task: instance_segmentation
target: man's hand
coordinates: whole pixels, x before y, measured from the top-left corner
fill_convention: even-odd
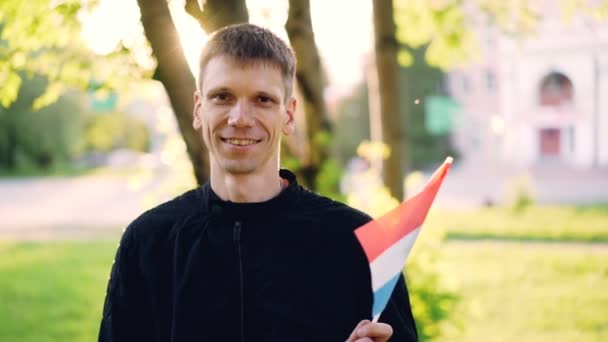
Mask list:
[[[393,335],[393,330],[391,326],[385,323],[373,323],[368,320],[363,320],[357,325],[349,337],[346,342],[385,342]]]

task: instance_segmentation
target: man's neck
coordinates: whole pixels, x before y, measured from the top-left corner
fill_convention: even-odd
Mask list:
[[[284,186],[277,170],[273,175],[257,174],[229,174],[225,173],[217,174],[212,173],[210,179],[210,185],[214,192],[223,200],[239,203],[259,202],[263,202],[275,197],[280,193]]]

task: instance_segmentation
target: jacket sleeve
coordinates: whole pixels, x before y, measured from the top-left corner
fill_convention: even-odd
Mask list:
[[[393,334],[389,341],[410,342],[418,341],[416,326],[412,312],[407,288],[404,277],[402,274],[397,283],[390,299],[385,309],[381,315],[379,321],[391,325],[393,329]]]
[[[98,340],[102,342],[145,341],[155,341],[154,337],[149,335],[153,332],[150,316],[150,310],[146,307],[144,283],[138,265],[136,250],[132,227],[129,227],[123,235],[113,264],[106,294]]]

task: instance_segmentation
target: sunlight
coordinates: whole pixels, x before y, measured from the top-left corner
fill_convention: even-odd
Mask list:
[[[136,1],[112,0],[102,0],[90,11],[83,11],[78,15],[82,25],[81,36],[92,51],[97,54],[104,55],[113,52],[121,43],[126,47],[132,50],[134,55],[140,64],[145,66],[150,64],[150,52],[143,34],[143,29],[139,20],[140,12]],[[183,8],[183,1],[171,1],[170,6],[170,11],[180,38],[180,42],[191,70],[196,76],[198,68],[197,63],[200,50],[206,41],[206,35],[195,20],[186,13]]]
[[[198,78],[198,61],[201,50],[207,40],[207,35],[195,19],[185,12],[184,7],[184,1],[172,1],[170,4],[170,11],[175,24],[186,59],[194,76]]]
[[[136,1],[112,0],[100,0],[98,4],[89,11],[81,11],[78,16],[82,26],[81,36],[91,50],[97,54],[104,55],[113,52],[121,41],[133,41],[140,35],[139,10]]]
[[[325,69],[328,73],[330,81],[326,90],[329,96],[328,100],[338,98],[349,94],[352,90],[365,76],[364,66],[372,46],[373,33],[372,14],[372,2],[366,1],[334,0],[330,1],[320,0],[311,0],[311,13],[316,42],[323,60]]]
[[[364,76],[363,64],[371,46],[372,29],[371,16],[371,5],[364,2],[351,2],[347,0],[323,1],[311,0],[311,11],[316,40],[325,69],[329,77],[328,92],[331,98],[339,97],[348,93]],[[99,0],[98,4],[91,11],[83,11],[78,15],[82,25],[82,37],[92,51],[101,55],[109,54],[121,44],[130,49],[140,65],[150,66],[154,63],[139,20],[139,9],[136,0]],[[197,21],[184,11],[184,0],[169,1],[172,16],[188,63],[194,75],[198,75],[198,60],[201,49],[207,39],[207,34],[202,30]],[[288,41],[284,26],[287,19],[288,2],[275,0],[247,0],[250,22],[270,29],[282,38]]]
[[[269,29],[279,36],[282,39],[288,42],[289,40],[286,32],[284,26],[287,19],[288,9],[288,1],[266,0],[248,0],[246,2],[248,9],[250,23],[258,25]]]

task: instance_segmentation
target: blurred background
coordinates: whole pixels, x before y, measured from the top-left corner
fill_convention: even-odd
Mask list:
[[[206,152],[191,123],[198,54],[210,32],[227,25],[246,21],[269,28],[290,43],[298,57],[297,94],[299,101],[296,134],[283,141],[282,164],[298,173],[299,181],[319,193],[344,201],[377,217],[420,189],[432,171],[449,155],[456,159],[405,269],[421,341],[608,341],[608,48],[608,0],[503,1],[493,0],[376,0],[372,1],[270,0],[20,0],[0,2],[0,315],[0,341],[96,341],[107,282],[117,243],[125,226],[144,211],[208,179]]]

